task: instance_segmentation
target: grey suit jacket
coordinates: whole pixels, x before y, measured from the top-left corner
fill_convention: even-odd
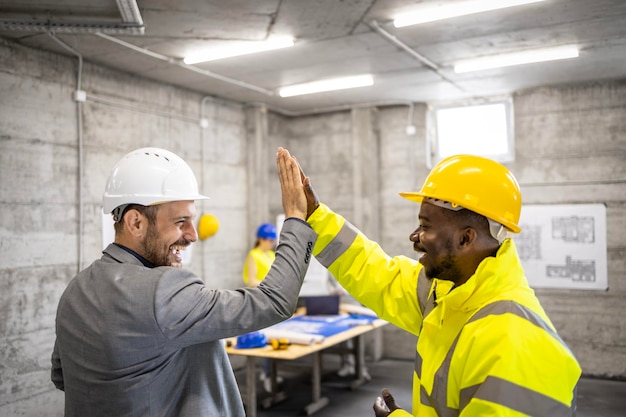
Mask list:
[[[244,416],[241,398],[228,357],[220,340],[266,327],[290,317],[295,310],[299,292],[317,235],[306,223],[289,218],[283,226],[274,264],[265,280],[256,288],[244,288],[236,290],[208,289],[199,277],[184,269],[169,267],[146,268],[137,258],[115,245],[107,246],[102,257],[77,275],[68,285],[59,302],[56,321],[56,340],[52,356],[52,380],[58,389],[65,390],[65,416],[91,417],[222,416]]]

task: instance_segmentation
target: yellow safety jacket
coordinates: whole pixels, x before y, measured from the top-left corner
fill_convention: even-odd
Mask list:
[[[405,256],[390,257],[374,242],[367,239],[360,231],[322,204],[307,220],[319,236],[313,252],[317,260],[329,270],[349,293],[384,319],[418,336],[413,383],[413,415],[422,417],[529,416],[572,416],[575,411],[575,392],[581,369],[574,356],[559,336],[527,282],[513,241],[507,238],[495,256],[484,259],[467,282],[455,288],[452,282],[426,277],[421,264]],[[391,416],[411,415],[403,410],[396,410]]]
[[[243,274],[243,280],[246,285],[248,284],[248,264],[250,257],[254,260],[256,268],[256,277],[257,281],[261,281],[265,278],[271,267],[271,266],[275,259],[275,252],[271,250],[265,252],[258,248],[253,248],[249,253],[244,263]]]

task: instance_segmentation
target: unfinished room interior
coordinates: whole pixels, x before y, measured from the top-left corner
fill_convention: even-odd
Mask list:
[[[417,417],[533,416],[626,417],[626,0],[0,0],[0,416],[12,417],[365,416]]]

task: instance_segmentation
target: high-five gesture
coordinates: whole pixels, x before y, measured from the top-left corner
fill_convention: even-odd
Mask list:
[[[307,213],[306,218],[308,219],[311,214],[315,211],[319,205],[319,199],[317,195],[310,182],[310,178],[305,175],[301,167],[298,162],[298,166],[300,171],[300,175],[304,186],[304,190],[306,195],[307,201]]]
[[[282,196],[282,202],[283,208],[286,218],[293,217],[305,220],[307,217],[307,199],[305,192],[301,175],[301,171],[295,157],[291,156],[288,150],[279,147],[277,153],[277,157],[276,161],[278,169],[278,174],[281,186]]]

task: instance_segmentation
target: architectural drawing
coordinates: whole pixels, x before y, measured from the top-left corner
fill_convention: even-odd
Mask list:
[[[588,290],[604,290],[608,289],[606,234],[606,206],[602,204],[562,204],[560,205],[523,205],[520,219],[521,233],[513,237],[527,279],[532,288],[564,288]]]
[[[565,265],[546,265],[546,276],[549,278],[569,278],[573,281],[596,282],[595,260],[572,260],[572,256],[566,256]]]
[[[595,241],[595,233],[594,218],[590,216],[586,216],[582,217],[578,216],[571,216],[567,217],[552,217],[552,238],[555,240],[562,240],[567,242],[592,243]]]

